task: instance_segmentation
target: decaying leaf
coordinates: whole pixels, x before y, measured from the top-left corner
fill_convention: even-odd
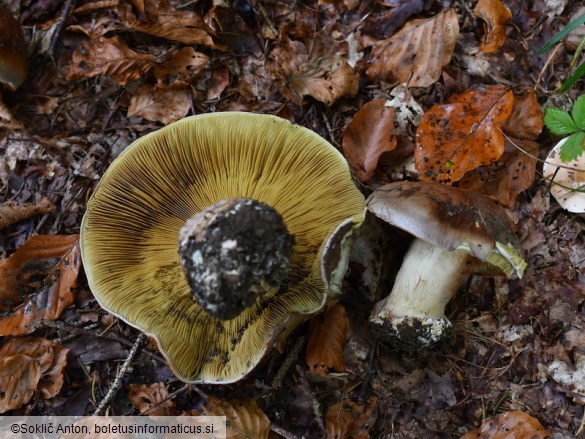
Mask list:
[[[171,416],[175,414],[175,403],[171,400],[166,400],[169,396],[168,390],[164,383],[155,383],[150,385],[132,384],[129,385],[129,394],[128,396],[134,407],[142,413],[146,411],[149,416]]]
[[[355,114],[343,133],[343,152],[356,178],[362,182],[367,182],[372,176],[376,168],[381,154],[392,150],[396,147],[396,139],[392,134],[394,127],[394,109],[386,106],[386,99],[376,99],[367,103]]]
[[[384,80],[394,83],[407,83],[409,87],[428,87],[438,80],[441,75],[443,67],[449,63],[459,34],[459,27],[455,10],[447,9],[428,19],[420,19],[409,21],[393,36],[374,45],[370,56],[369,65],[366,74],[372,80]]]
[[[459,182],[459,187],[472,189],[485,194],[499,203],[508,207],[514,206],[517,196],[531,186],[535,177],[538,152],[538,144],[530,140],[514,139],[506,139],[504,151],[500,159],[489,165],[482,166],[466,174]]]
[[[161,122],[167,124],[185,117],[191,108],[187,89],[183,87],[158,88],[150,84],[146,84],[141,87],[131,99],[128,111],[128,117],[142,117],[151,121]]]
[[[30,203],[18,204],[14,202],[6,202],[0,205],[0,229],[8,226],[12,224],[29,218],[34,216],[51,212],[54,208],[53,202],[45,197],[36,203]]]
[[[223,400],[213,396],[209,396],[202,408],[202,414],[209,416],[226,416],[227,424],[227,438],[234,439],[246,439],[250,438],[261,439],[267,439],[270,432],[270,420],[253,399],[239,400]]]
[[[28,239],[25,244],[7,259],[0,261],[0,336],[30,334],[38,327],[41,319],[56,320],[66,308],[73,303],[74,294],[71,288],[75,287],[81,262],[78,239],[78,235],[37,235]]]
[[[345,309],[342,305],[338,304],[320,314],[312,319],[309,328],[308,342],[306,352],[306,361],[311,372],[321,376],[326,376],[330,369],[340,372],[345,372],[345,363],[343,355],[349,326],[349,321]]]
[[[511,137],[518,139],[536,140],[541,133],[544,126],[544,114],[541,107],[538,103],[534,89],[527,89],[523,94],[515,94],[513,110],[511,115],[502,125],[502,130]]]
[[[39,392],[43,398],[48,399],[58,394],[63,384],[63,370],[66,364],[68,349],[43,338],[30,337],[8,339],[0,348],[0,398],[0,414],[9,410],[19,408],[30,400],[35,391]]]
[[[505,25],[512,20],[512,15],[509,9],[499,0],[479,0],[473,11],[475,15],[482,19],[486,24],[479,50],[482,52],[493,52],[502,47],[506,40],[506,32]]]
[[[504,86],[488,86],[482,89],[473,89],[450,98],[449,103],[434,106],[425,112],[416,133],[415,162],[421,180],[443,183],[452,183],[461,179],[465,173],[480,166],[492,163],[500,158],[504,150],[504,136],[500,127],[512,113],[514,98],[513,92]]]
[[[241,56],[251,54],[259,58],[263,53],[262,46],[255,31],[249,27],[243,18],[238,14],[234,8],[230,8],[219,6],[213,6],[207,13],[204,18],[208,30],[210,30],[215,38],[226,46],[227,50],[234,54]]]
[[[467,433],[460,438],[462,439],[541,439],[550,436],[550,432],[543,427],[537,419],[521,411],[514,410],[500,414],[493,418],[483,423],[479,429]]]
[[[67,73],[67,79],[71,80],[87,78],[104,75],[109,76],[121,85],[140,78],[153,68],[156,63],[156,59],[152,54],[141,53],[131,49],[117,36],[109,37],[91,37],[89,42],[84,43],[82,48],[74,52]]]
[[[373,426],[378,416],[377,399],[372,396],[363,404],[359,404],[349,400],[342,400],[329,408],[327,412],[325,421],[327,434],[327,439],[370,439],[369,431]]]
[[[189,85],[195,77],[201,73],[208,64],[209,60],[208,56],[200,52],[195,51],[192,47],[184,47],[177,52],[173,58],[166,62],[154,67],[154,74],[157,80],[157,85],[162,88],[170,86]]]
[[[325,43],[318,39],[310,53],[302,42],[286,39],[270,53],[271,61],[268,66],[268,70],[272,73],[277,80],[277,86],[280,92],[288,99],[298,105],[302,104],[303,96],[311,96],[327,105],[331,105],[342,96],[356,96],[359,84],[358,76],[349,65],[346,57],[329,47],[327,51],[324,47]],[[331,38],[330,45],[336,45]],[[325,36],[320,36],[322,40],[327,40]]]

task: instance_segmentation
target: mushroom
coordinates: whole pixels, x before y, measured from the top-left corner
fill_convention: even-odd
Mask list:
[[[90,287],[101,306],[133,326],[154,337],[176,375],[184,381],[204,383],[230,383],[242,378],[257,364],[272,345],[309,315],[320,311],[328,300],[338,294],[347,265],[352,232],[364,220],[364,198],[352,180],[348,166],[343,157],[334,147],[311,131],[274,116],[235,112],[200,115],[181,120],[135,141],[107,169],[90,200],[81,225],[82,258]]]
[[[445,307],[471,271],[469,263],[479,260],[509,277],[522,277],[527,264],[522,257],[522,249],[519,241],[512,231],[510,222],[503,208],[484,196],[472,191],[427,182],[399,182],[385,185],[375,191],[366,202],[368,210],[391,225],[407,232],[415,237],[404,259],[389,296],[376,304],[369,321],[381,336],[398,341],[409,346],[423,347],[432,345],[442,339],[451,324],[445,315]]]
[[[25,81],[28,73],[27,52],[24,38],[21,26],[14,18],[8,9],[0,5],[0,83],[14,91]]]

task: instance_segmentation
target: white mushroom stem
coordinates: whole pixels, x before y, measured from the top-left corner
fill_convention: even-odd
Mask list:
[[[416,238],[404,259],[396,278],[391,294],[375,306],[370,321],[382,337],[394,339],[412,345],[425,346],[439,341],[450,324],[445,315],[445,307],[465,279],[466,263],[469,255],[461,250],[449,251]]]

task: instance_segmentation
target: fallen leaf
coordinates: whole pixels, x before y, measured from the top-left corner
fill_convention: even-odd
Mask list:
[[[213,34],[216,39],[225,45],[229,52],[241,56],[249,54],[259,57],[263,54],[262,46],[258,38],[257,33],[248,26],[242,17],[238,14],[234,8],[230,8],[218,6],[213,6],[204,17],[207,27]]]
[[[531,186],[535,177],[539,145],[533,141],[509,138],[505,140],[504,152],[500,159],[489,165],[482,166],[466,174],[459,182],[459,187],[474,190],[485,194],[499,203],[508,207],[514,206],[517,196]],[[514,144],[521,149],[516,148]]]
[[[543,427],[537,419],[521,411],[514,410],[500,414],[493,418],[483,423],[479,429],[464,434],[460,439],[538,439],[550,436],[550,432]]]
[[[165,62],[154,67],[154,74],[157,80],[157,86],[160,88],[166,88],[170,86],[190,85],[194,78],[200,74],[207,66],[209,62],[208,56],[202,53],[196,51],[191,47],[184,47],[177,52],[172,59]]]
[[[342,56],[336,48],[336,44],[331,38],[328,50],[322,49],[324,42],[315,43],[310,54],[305,45],[299,41],[294,41],[287,38],[269,54],[271,61],[268,65],[268,70],[273,74],[277,81],[277,87],[284,96],[295,104],[301,105],[303,101],[303,96],[311,96],[327,105],[331,105],[342,96],[356,96],[359,84],[359,77],[348,64],[346,57]],[[322,40],[327,38],[321,36]]]
[[[105,75],[110,77],[121,85],[125,85],[131,81],[142,77],[153,68],[156,63],[156,59],[152,54],[138,52],[129,48],[118,36],[109,37],[91,37],[90,42],[85,42],[82,48],[73,52],[72,59],[67,72],[67,80],[82,79]]]
[[[54,205],[51,200],[46,197],[35,203],[28,203],[18,204],[14,202],[6,202],[0,205],[0,229],[8,226],[12,224],[29,218],[34,216],[51,212],[54,210]]]
[[[136,409],[142,413],[146,412],[150,416],[171,416],[175,415],[175,403],[171,400],[166,400],[169,396],[168,390],[164,383],[154,383],[149,385],[133,384],[129,384],[129,393],[128,397]]]
[[[541,107],[538,103],[534,89],[530,88],[523,93],[514,95],[514,104],[511,116],[502,124],[502,130],[511,137],[518,139],[522,139],[537,140],[541,133],[544,126],[544,114]]]
[[[131,99],[127,115],[129,117],[142,117],[150,121],[161,122],[165,125],[185,117],[191,108],[188,92],[184,87],[157,88],[156,86],[145,84],[137,90],[136,94]]]
[[[36,389],[39,380],[41,375],[40,367],[36,360],[25,355],[14,355],[0,360],[0,413],[4,413],[9,410],[16,409],[29,402]]]
[[[506,32],[505,25],[512,20],[512,15],[509,9],[499,0],[479,0],[473,11],[475,15],[483,20],[486,24],[484,28],[484,34],[482,38],[479,50],[487,53],[496,51],[503,46],[506,40]]]
[[[512,113],[514,98],[513,93],[506,86],[487,86],[482,89],[473,89],[450,98],[448,104],[435,105],[425,112],[416,133],[416,142],[414,156],[417,170],[422,180],[443,183],[452,183],[461,179],[465,173],[482,165],[490,164],[500,158],[504,150],[504,136],[500,127]]]
[[[325,420],[327,436],[328,439],[370,439],[369,430],[373,427],[378,415],[377,399],[372,396],[363,404],[359,404],[352,401],[344,399],[335,404],[328,409]]]
[[[56,320],[64,310],[73,303],[74,294],[71,288],[75,287],[81,263],[79,248],[78,235],[38,235],[30,238],[13,254],[7,259],[0,261],[0,336],[30,334],[39,326],[41,319]]]
[[[306,362],[311,372],[321,376],[326,376],[330,369],[340,372],[345,372],[345,363],[343,355],[349,326],[349,320],[346,314],[345,309],[342,305],[338,304],[311,319],[309,328],[306,355]]]
[[[367,103],[355,114],[343,133],[342,145],[344,154],[356,178],[362,182],[367,182],[372,176],[376,168],[381,154],[393,150],[396,146],[396,137],[391,135],[394,128],[394,109],[386,106],[386,99],[376,99]]]
[[[436,82],[441,76],[442,68],[449,63],[459,34],[459,27],[455,10],[447,9],[428,19],[420,19],[409,21],[398,32],[388,39],[379,42],[373,45],[366,74],[370,80],[385,80],[392,83],[408,83],[408,87],[427,87]]]
[[[227,424],[227,437],[231,439],[267,439],[270,432],[270,420],[253,399],[237,400],[223,400],[213,396],[209,396],[203,405],[201,410],[203,415],[210,416],[226,416]]]

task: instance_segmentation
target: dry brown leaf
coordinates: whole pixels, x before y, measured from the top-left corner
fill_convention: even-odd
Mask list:
[[[263,48],[261,43],[255,30],[251,29],[243,18],[238,14],[234,8],[219,6],[213,6],[205,15],[204,20],[208,29],[219,42],[223,43],[229,52],[239,56],[250,55],[257,57],[261,57],[263,53]]]
[[[175,403],[171,400],[164,401],[169,397],[168,390],[164,384],[165,383],[154,383],[149,385],[131,384],[129,386],[129,394],[128,396],[133,405],[142,413],[148,411],[148,416],[173,416],[175,413]]]
[[[156,65],[156,59],[153,55],[132,50],[117,36],[109,38],[100,36],[91,38],[89,42],[85,42],[82,48],[74,51],[71,62],[68,67],[67,78],[69,80],[88,78],[105,75],[110,77],[123,86],[131,81],[142,77]]]
[[[3,102],[0,94],[0,128],[7,128],[13,130],[22,128],[22,124],[14,118],[10,110],[6,106]]]
[[[483,165],[491,164],[500,158],[504,150],[504,136],[500,127],[512,113],[514,98],[513,93],[506,86],[487,86],[482,89],[473,89],[450,98],[449,103],[434,106],[425,112],[416,133],[416,141],[414,157],[417,170],[422,180],[449,184],[460,180],[465,173]]]
[[[479,429],[469,432],[462,436],[461,439],[540,439],[548,437],[551,433],[543,427],[537,419],[521,411],[509,411],[498,415],[488,421],[484,422]]]
[[[184,87],[158,88],[152,85],[146,84],[141,87],[131,99],[127,115],[129,117],[142,117],[150,121],[161,122],[165,125],[185,117],[191,108],[188,92]]]
[[[543,119],[544,115],[541,107],[538,103],[534,89],[530,88],[521,94],[515,94],[513,110],[511,116],[506,120],[502,126],[502,130],[511,137],[518,139],[523,139],[536,140],[541,133],[544,126]]]
[[[483,20],[486,24],[484,27],[484,33],[479,50],[487,53],[496,51],[503,46],[506,40],[506,32],[505,25],[512,20],[512,15],[509,9],[499,0],[479,0],[473,11],[475,15]]]
[[[358,404],[349,400],[343,400],[330,407],[326,414],[325,422],[328,439],[370,439],[369,430],[373,427],[378,415],[377,399],[372,396],[363,404]]]
[[[73,303],[74,295],[72,289],[76,284],[81,262],[79,248],[78,235],[37,235],[28,239],[25,244],[7,259],[0,261],[0,336],[30,334],[39,326],[41,319],[56,320],[64,310]]]
[[[253,399],[239,400],[222,400],[213,396],[208,396],[206,403],[202,406],[203,415],[212,416],[226,416],[227,424],[227,438],[232,439],[267,439],[270,432],[270,420]]]
[[[157,86],[160,88],[165,88],[170,86],[189,85],[195,77],[199,75],[207,66],[209,62],[208,56],[200,52],[195,51],[192,47],[184,47],[178,51],[172,59],[154,67],[154,74],[157,80]]]
[[[302,104],[303,96],[311,96],[327,105],[331,105],[342,96],[356,96],[359,84],[359,77],[349,65],[346,58],[332,48],[327,55],[321,49],[313,50],[310,54],[303,42],[286,39],[271,52],[268,70],[276,77],[278,90],[288,99],[298,105]],[[316,43],[315,47],[319,46],[325,43]],[[333,39],[330,44],[334,44]]]
[[[447,9],[428,19],[420,19],[409,21],[393,36],[374,45],[369,59],[369,66],[365,74],[372,80],[384,80],[394,83],[408,83],[408,87],[426,87],[432,85],[440,78],[443,67],[449,63],[459,34],[459,27],[455,10]]]
[[[376,168],[381,154],[393,150],[396,146],[396,137],[391,135],[394,128],[394,109],[386,106],[386,99],[376,99],[367,103],[355,114],[343,133],[342,145],[344,154],[356,178],[362,182],[367,182],[372,176]]]
[[[0,229],[1,229],[15,223],[34,216],[51,212],[54,210],[54,205],[51,200],[45,197],[36,203],[28,203],[18,204],[14,202],[7,202],[0,205]]]
[[[28,402],[35,391],[39,391],[42,397],[46,399],[51,398],[58,394],[63,384],[63,370],[66,365],[66,360],[69,349],[45,339],[36,337],[23,337],[7,340],[0,348],[0,355],[5,361],[0,362],[0,413],[20,407]],[[5,376],[12,375],[12,382],[6,382]],[[14,402],[8,401],[10,397],[14,398]],[[1,392],[8,392],[9,395],[5,395]]]
[[[330,369],[340,372],[345,372],[345,363],[343,355],[349,326],[349,320],[346,314],[345,309],[340,303],[311,319],[308,335],[308,342],[306,352],[306,361],[311,372],[322,376],[326,376]]]
[[[503,205],[509,207],[514,206],[517,196],[531,186],[535,177],[538,152],[538,144],[530,140],[512,139],[506,139],[504,152],[499,160],[489,165],[480,167],[466,174],[459,182],[459,187],[470,189],[483,193]],[[510,141],[523,150],[521,151],[513,145]]]

